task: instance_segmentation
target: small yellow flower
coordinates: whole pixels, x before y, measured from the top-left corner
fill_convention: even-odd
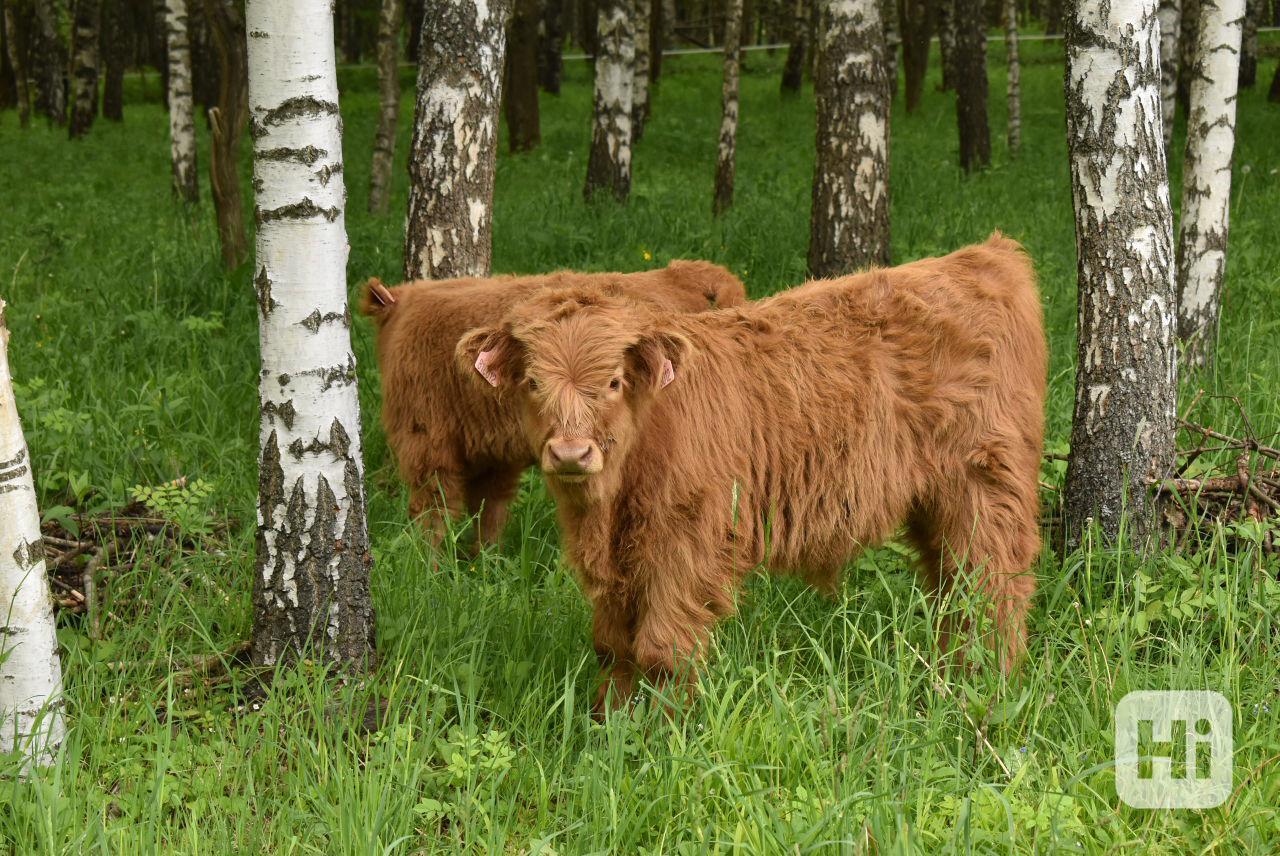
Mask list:
[[[643,250],[642,254],[645,261],[651,261],[653,257],[651,252],[647,250]]]

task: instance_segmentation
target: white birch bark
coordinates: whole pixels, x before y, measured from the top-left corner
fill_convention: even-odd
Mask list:
[[[191,60],[188,32],[188,8],[186,0],[165,0],[168,68],[168,93],[173,189],[188,203],[198,202],[198,181]]]
[[[812,197],[810,243],[808,253],[809,272],[815,277],[843,276],[872,264],[888,265],[890,252],[889,193],[889,125],[890,93],[884,59],[884,35],[878,0],[830,0],[824,11],[825,28],[818,43],[819,63],[815,86],[817,104],[816,145],[817,154]]]
[[[1005,0],[1004,8],[1007,60],[1007,144],[1011,155],[1016,155],[1020,149],[1021,139],[1020,82],[1020,64],[1017,21],[1018,0]]]
[[[597,20],[599,39],[594,75],[593,130],[584,195],[590,200],[598,191],[607,190],[620,202],[628,198],[631,184],[632,118],[635,49],[632,0],[599,0]]]
[[[30,764],[47,765],[53,761],[65,735],[63,712],[61,671],[30,459],[15,403],[8,357],[8,329],[4,317],[4,302],[0,299],[0,752],[22,751]]]
[[[1160,0],[1158,11],[1160,27],[1160,87],[1162,110],[1163,136],[1166,153],[1170,150],[1176,107],[1179,56],[1179,39],[1181,31],[1181,18],[1182,0]]]
[[[635,70],[633,79],[632,122],[634,143],[643,137],[645,123],[650,114],[650,79],[651,71],[650,40],[650,30],[652,18],[652,0],[634,0],[635,8]]]
[[[1159,33],[1155,0],[1119,4],[1101,0],[1080,0],[1068,8],[1066,91],[1067,124],[1078,259],[1078,357],[1070,457],[1064,493],[1067,545],[1076,546],[1090,519],[1099,525],[1105,538],[1116,539],[1126,512],[1132,543],[1145,546],[1152,521],[1146,478],[1166,475],[1173,464],[1177,369],[1172,220],[1162,132],[1159,81]]]
[[[1199,33],[1191,87],[1186,151],[1184,160],[1180,229],[1177,260],[1179,308],[1179,333],[1184,345],[1184,364],[1201,368],[1212,360],[1218,322],[1227,255],[1229,212],[1242,29],[1245,6],[1243,0],[1201,0]]]
[[[743,0],[726,0],[726,19],[723,52],[722,121],[719,134],[717,167],[713,198],[713,213],[718,216],[730,208],[733,200],[736,165],[736,138],[739,111],[740,39]]]
[[[36,0],[33,4],[34,18],[33,54],[31,58],[37,83],[37,109],[60,126],[67,121],[67,109],[65,86],[67,71],[67,51],[60,33],[60,9],[56,0]]]
[[[506,41],[505,26],[511,6],[510,0],[425,0],[415,122],[409,161],[410,187],[404,270],[408,279],[486,276],[490,273],[492,246],[492,197],[498,138],[498,117]]]
[[[99,67],[100,61],[99,40],[100,0],[76,0],[73,27],[70,86],[71,96],[69,123],[69,136],[74,139],[86,135],[96,119],[99,102]]]
[[[328,0],[248,0],[247,9],[250,123],[253,130],[256,236],[255,281],[259,311],[262,364],[260,380],[261,446],[253,660],[270,666],[308,649],[319,650],[329,662],[362,665],[372,656],[373,615],[369,597],[370,559],[366,529],[360,422],[346,285],[347,238],[344,221],[345,194],[332,13]]]

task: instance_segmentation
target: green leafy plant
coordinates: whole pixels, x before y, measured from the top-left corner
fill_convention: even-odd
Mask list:
[[[143,504],[153,513],[170,521],[182,531],[190,535],[206,535],[212,532],[214,520],[210,508],[213,486],[201,478],[193,481],[178,480],[157,486],[135,485],[131,491],[132,499]]]

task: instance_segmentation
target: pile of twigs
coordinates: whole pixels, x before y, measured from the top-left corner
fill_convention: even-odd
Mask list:
[[[157,515],[143,503],[134,501],[121,508],[96,514],[76,513],[70,519],[71,528],[59,520],[48,520],[41,527],[47,570],[55,608],[84,616],[89,638],[101,639],[103,621],[117,618],[99,608],[101,586],[109,585],[119,569],[137,566],[145,550],[154,555],[191,555],[208,547],[199,544],[168,519]]]
[[[1177,544],[1185,548],[1210,541],[1216,532],[1229,532],[1233,523],[1255,522],[1254,533],[1260,537],[1260,546],[1267,552],[1280,554],[1280,450],[1260,441],[1238,400],[1232,397],[1240,412],[1245,436],[1236,437],[1184,418],[1180,420],[1180,428],[1195,443],[1180,454],[1179,467],[1172,478],[1150,480],[1159,498],[1163,521]],[[1228,452],[1227,463],[1197,477],[1186,477],[1189,470],[1202,456]]]

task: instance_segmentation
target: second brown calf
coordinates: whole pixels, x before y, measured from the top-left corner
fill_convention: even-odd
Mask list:
[[[600,700],[629,698],[638,673],[660,681],[703,651],[715,620],[731,611],[740,579],[761,562],[831,587],[839,570],[862,548],[884,540],[904,525],[921,553],[926,587],[943,594],[962,582],[986,598],[997,625],[999,661],[1007,670],[1025,649],[1025,614],[1035,585],[1030,567],[1039,549],[1038,494],[1047,352],[1032,265],[1016,243],[999,236],[944,257],[827,281],[817,281],[740,308],[680,317],[644,308],[590,286],[543,290],[512,311],[501,325],[472,332],[459,344],[459,365],[477,381],[476,369],[523,408],[528,445],[535,448],[557,506],[567,553],[594,608],[594,644],[607,673]]]
[[[517,302],[547,288],[588,288],[676,312],[697,312],[720,306],[738,306],[746,301],[744,285],[724,267],[701,261],[672,261],[666,268],[630,274],[561,272],[536,276],[505,276],[405,283],[388,289],[374,279],[364,286],[359,310],[375,321],[383,397],[382,422],[401,475],[410,488],[410,511],[437,544],[449,520],[479,514],[479,536],[482,543],[496,543],[508,516],[508,506],[523,471],[537,459],[521,427],[518,401],[485,393],[454,371],[454,348],[466,330],[496,322]]]

